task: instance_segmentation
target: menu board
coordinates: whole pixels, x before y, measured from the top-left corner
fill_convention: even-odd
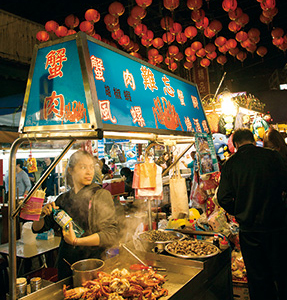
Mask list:
[[[191,135],[202,132],[209,133],[210,131],[196,85],[124,52],[79,32],[75,37],[68,37],[52,42],[38,46],[34,56],[29,76],[29,83],[26,90],[20,125],[21,131],[38,131],[42,129],[57,130],[66,130],[83,128],[88,129],[130,130],[134,131],[164,133],[172,132],[176,134]]]

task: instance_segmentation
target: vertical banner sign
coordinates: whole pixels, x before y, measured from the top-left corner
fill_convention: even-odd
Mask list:
[[[193,69],[194,74],[193,75],[194,80],[198,87],[199,93],[201,97],[202,99],[203,97],[211,93],[210,92],[209,77],[208,68],[201,67],[199,64],[195,63]]]
[[[217,172],[219,171],[218,161],[217,160],[216,153],[211,135],[206,133],[196,133],[195,136],[195,143],[198,156],[199,170],[200,175],[202,175]]]

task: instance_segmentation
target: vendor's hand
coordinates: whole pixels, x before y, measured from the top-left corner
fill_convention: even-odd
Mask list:
[[[70,221],[69,225],[69,229],[68,230],[64,230],[62,231],[63,235],[63,237],[64,241],[68,244],[73,245],[76,238],[75,232],[74,232],[72,223]]]
[[[41,216],[43,217],[47,215],[50,215],[52,212],[52,208],[57,209],[60,207],[56,206],[55,202],[51,202],[47,204],[42,208]]]

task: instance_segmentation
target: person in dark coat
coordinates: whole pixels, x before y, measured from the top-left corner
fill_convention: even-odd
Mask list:
[[[50,196],[54,196],[58,195],[59,190],[58,183],[58,177],[56,171],[55,173],[55,169],[53,169],[46,179],[43,181],[42,185],[42,189],[45,190],[46,194],[46,197]],[[41,173],[41,177],[44,173],[48,168],[54,159],[48,157],[44,159],[45,165],[46,165]]]
[[[233,141],[234,147],[238,150],[222,166],[220,182],[217,195],[218,203],[222,207],[230,214],[234,216],[239,224],[239,233],[240,245],[245,265],[246,266],[250,300],[268,299],[269,300],[287,300],[287,272],[286,274],[287,259],[284,253],[287,246],[286,209],[282,196],[283,191],[287,192],[287,172],[286,165],[278,152],[261,147],[256,147],[253,134],[249,129],[237,129],[233,135]]]

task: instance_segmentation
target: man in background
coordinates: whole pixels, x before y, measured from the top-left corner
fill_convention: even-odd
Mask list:
[[[237,151],[223,164],[220,182],[217,195],[218,203],[230,214],[234,216],[239,224],[239,233],[240,245],[245,265],[246,266],[250,300],[264,299],[273,300],[287,300],[286,288],[287,290],[286,256],[284,252],[286,248],[287,233],[286,226],[286,208],[282,196],[283,191],[287,191],[287,168],[279,154],[275,151],[255,146],[255,141],[252,132],[248,129],[237,129],[233,135],[233,143]]]
[[[42,185],[42,189],[45,190],[46,194],[46,197],[50,196],[54,196],[58,195],[58,179],[57,174],[55,171],[55,169],[53,169],[46,179],[43,181]],[[44,161],[46,166],[44,167],[42,172],[41,173],[41,177],[50,165],[52,162],[54,160],[48,157],[44,159]]]

